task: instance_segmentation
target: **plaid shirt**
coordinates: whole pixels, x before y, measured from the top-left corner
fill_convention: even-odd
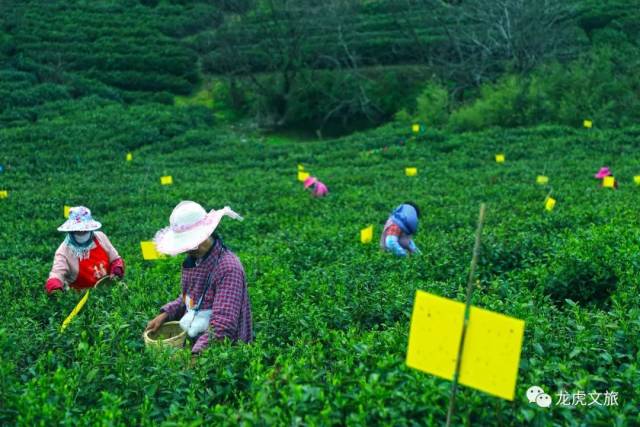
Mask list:
[[[202,301],[201,310],[211,309],[209,333],[204,333],[197,338],[192,349],[192,353],[200,353],[209,343],[210,337],[217,340],[221,340],[227,337],[233,341],[239,341],[249,342],[253,339],[251,309],[244,270],[237,256],[223,246],[217,239],[209,252],[205,255],[200,263],[196,267],[194,258],[188,256],[183,264],[182,273],[182,296],[162,307],[161,311],[168,314],[168,320],[179,320],[186,312],[185,300],[188,293],[190,299],[195,305],[204,291],[208,275],[212,272],[212,281]]]

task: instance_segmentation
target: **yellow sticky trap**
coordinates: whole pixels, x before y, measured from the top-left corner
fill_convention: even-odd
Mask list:
[[[605,176],[603,180],[603,187],[608,188],[614,188],[615,186],[615,178],[611,176]]]
[[[172,185],[173,183],[173,181],[172,176],[162,176],[160,179],[161,185]]]
[[[368,244],[372,242],[373,234],[373,226],[371,225],[361,230],[360,233],[361,243],[366,244]]]
[[[544,185],[548,184],[549,180],[550,179],[546,176],[540,175],[538,177],[537,175],[536,183],[540,185]]]
[[[550,197],[548,197],[545,202],[545,208],[547,211],[551,211],[554,209],[556,202],[556,201],[554,198]]]
[[[420,131],[420,125],[418,124],[414,124],[413,123],[412,128],[413,133],[419,133]]]
[[[586,118],[583,122],[583,124],[584,128],[588,128],[588,129],[592,128],[593,123],[592,122],[591,120],[586,120]]]
[[[495,155],[495,159],[497,163],[504,163],[505,161],[505,155],[501,153]]]
[[[63,210],[64,218],[68,218],[69,216],[71,207],[66,205],[65,204]]]
[[[145,260],[155,260],[161,258],[162,256],[156,249],[155,243],[152,241],[144,241],[140,242],[143,258]]]
[[[131,161],[133,160],[133,156],[132,153],[127,153],[126,156],[126,161],[130,162]]]
[[[405,168],[405,172],[406,176],[416,176],[418,172],[417,168],[413,167],[407,167],[409,168]]]
[[[8,198],[9,192],[5,190],[1,190],[0,193],[0,199],[4,198]]]
[[[634,182],[636,185],[640,185],[640,176],[634,176]]]
[[[298,167],[298,171],[304,171],[304,167],[303,164],[298,164],[297,169]]]
[[[310,174],[307,172],[302,171],[298,171],[298,175],[297,177],[298,181],[303,182],[308,178],[310,177]]]
[[[508,400],[514,399],[524,328],[524,321],[472,306],[464,344],[459,380],[462,384]],[[417,291],[411,321],[406,362],[409,367],[441,377],[452,381],[455,371],[457,354],[462,332],[465,304],[421,291]]]
[[[60,332],[63,332],[71,321],[72,321],[83,307],[85,304],[89,296],[89,291],[88,289],[83,297],[72,311],[63,322],[61,326]]]

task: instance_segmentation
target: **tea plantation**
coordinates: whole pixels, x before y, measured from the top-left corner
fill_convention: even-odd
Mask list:
[[[0,425],[30,425],[441,425],[446,415],[450,382],[405,367],[407,338],[414,294],[419,289],[463,301],[478,205],[486,201],[488,210],[474,304],[526,321],[515,401],[507,402],[463,386],[460,391],[454,425],[537,425],[638,426],[640,296],[637,283],[640,261],[637,211],[640,189],[632,181],[638,170],[640,127],[608,131],[549,127],[454,135],[431,130],[412,138],[410,126],[393,125],[331,141],[296,141],[260,136],[239,124],[215,124],[208,108],[147,105],[128,106],[106,101],[31,124],[0,129],[0,188],[9,192],[0,202],[0,293],[3,303],[0,331]],[[189,354],[145,351],[141,331],[162,304],[178,295],[181,257],[143,262],[138,244],[166,225],[173,206],[186,198],[214,209],[228,204],[245,217],[245,222],[223,221],[219,231],[246,267],[257,337],[252,346],[213,345],[189,368]],[[62,238],[55,228],[63,221],[63,205],[89,205],[127,264],[126,285],[95,289],[83,310],[62,335],[59,326],[80,298],[74,291],[48,297],[42,289],[56,248]],[[417,240],[423,255],[401,260],[359,242],[359,229],[374,223],[376,235],[391,209],[403,200],[415,200],[424,211]],[[557,401],[556,392],[618,392],[617,404],[542,408],[528,402],[524,393],[532,385],[540,385]],[[312,199],[295,179],[298,162],[326,182],[332,193],[325,199]],[[598,166],[610,165],[620,183],[618,190],[601,189],[592,177]],[[543,204],[551,186],[558,205],[546,213]],[[536,175],[543,173],[551,178],[547,188],[535,184]],[[160,186],[161,175],[173,175],[174,185]],[[418,167],[417,177],[404,176],[407,166]],[[505,152],[505,164],[494,162],[496,152]],[[133,152],[133,161],[125,162],[126,152]]]
[[[638,225],[640,154],[638,55],[638,2],[576,1],[564,27],[576,32],[568,55],[549,59],[555,81],[543,67],[517,71],[497,54],[486,75],[471,84],[465,71],[452,66],[449,26],[467,22],[450,7],[483,2],[439,2],[438,16],[428,2],[368,1],[349,3],[338,38],[328,12],[341,16],[335,1],[309,11],[305,2],[142,0],[1,0],[0,5],[0,413],[0,426],[199,426],[440,426],[446,421],[451,382],[405,366],[411,313],[417,289],[464,302],[479,205],[488,207],[472,305],[524,320],[525,327],[514,401],[506,401],[465,386],[459,387],[453,426],[640,426],[640,229]],[[151,240],[181,200],[194,200],[208,209],[233,208],[245,221],[223,220],[217,230],[243,263],[247,275],[256,337],[252,345],[213,344],[193,362],[189,351],[146,349],[142,335],[147,322],[180,293],[181,257],[147,261],[142,258],[140,242]],[[44,287],[55,251],[64,236],[55,230],[64,220],[64,206],[88,206],[126,262],[124,281],[92,290],[85,306],[62,334],[59,326],[82,297],[74,291],[46,295]],[[380,251],[377,240],[392,209],[404,201],[415,201],[423,212],[415,242],[423,253],[402,260]],[[333,139],[282,136],[301,131],[322,135],[317,119],[331,116],[347,130],[359,129],[372,104],[377,114],[366,126],[385,125]],[[456,113],[460,108],[473,127],[429,126],[412,133],[412,120]],[[328,185],[326,198],[312,198],[297,179],[298,164]],[[489,127],[539,123],[581,123],[580,113],[595,120],[591,129],[550,125],[505,129]],[[526,391],[538,385],[554,399],[549,408],[528,402]],[[602,188],[593,175],[603,165],[612,168],[619,188]],[[374,225],[373,244],[360,243],[360,229]],[[280,124],[278,133],[259,132],[260,122]],[[548,195],[557,200],[554,210],[544,210]],[[172,175],[173,185],[161,185],[160,176]],[[548,185],[536,184],[537,175],[549,176]],[[451,129],[482,129],[474,133],[454,133]],[[286,14],[277,10],[279,3],[293,7]],[[488,85],[504,75],[508,78],[492,89]],[[507,2],[518,7],[543,2]],[[476,53],[469,44],[460,58]],[[417,168],[417,176],[406,176],[407,167]],[[270,54],[285,42],[281,57]],[[281,120],[264,120],[278,112]]]

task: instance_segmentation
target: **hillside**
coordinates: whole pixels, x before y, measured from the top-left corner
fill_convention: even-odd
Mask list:
[[[431,130],[411,140],[408,126],[390,127],[325,142],[276,141],[233,126],[214,126],[206,108],[178,108],[151,104],[130,107],[108,104],[0,131],[1,186],[10,196],[0,200],[0,293],[5,303],[0,338],[2,363],[0,424],[158,425],[208,424],[233,425],[436,425],[446,416],[450,382],[409,369],[404,365],[412,301],[417,288],[462,301],[478,204],[486,201],[488,211],[475,305],[525,320],[526,324],[515,402],[508,402],[462,387],[455,425],[637,425],[640,378],[638,367],[640,300],[636,281],[640,264],[636,206],[640,192],[633,182],[640,156],[637,145],[640,129],[591,130],[550,127],[456,135]],[[143,262],[138,244],[166,225],[172,208],[182,199],[194,199],[209,208],[232,207],[246,218],[242,223],[223,220],[220,231],[227,244],[239,255],[247,272],[257,341],[251,346],[216,346],[207,350],[193,369],[186,368],[188,357],[145,351],[141,331],[160,306],[178,294],[181,258]],[[58,327],[79,299],[73,292],[48,298],[42,290],[55,249],[60,242],[63,205],[89,205],[126,261],[126,285],[94,291],[84,309],[62,335]],[[403,200],[415,200],[425,212],[416,241],[424,254],[401,261],[359,242],[359,229],[374,223],[376,235],[391,209]],[[525,391],[534,383],[550,392],[618,391],[619,406],[539,408],[526,402]],[[332,192],[327,199],[313,200],[294,179],[298,162],[325,181]],[[603,164],[611,166],[621,185],[617,191],[598,188],[592,174]],[[540,173],[548,174],[557,204],[553,212],[544,212],[543,203],[549,190],[534,183]],[[160,186],[161,175],[173,175],[173,186]],[[505,152],[506,164],[498,165],[493,158],[497,151]],[[418,167],[418,177],[405,177],[406,166]],[[124,162],[130,150],[134,161]]]
[[[465,386],[459,388],[453,426],[640,426],[640,334],[640,236],[637,207],[640,196],[640,49],[640,1],[452,0],[255,0],[2,0],[0,8],[0,296],[4,302],[0,324],[0,425],[53,425],[444,426],[452,382],[406,367],[407,345],[414,298],[418,290],[464,302],[479,205],[486,202],[487,213],[472,305],[525,321],[514,401],[503,400]],[[167,225],[173,208],[182,200],[195,200],[208,210],[230,206],[244,217],[243,223],[224,219],[217,230],[245,266],[256,340],[250,345],[214,344],[193,362],[188,351],[154,351],[144,346],[143,330],[163,304],[179,296],[183,256],[144,261],[139,244]],[[73,292],[44,293],[44,285],[63,234],[56,231],[68,206],[88,205],[125,261],[125,283],[92,289],[86,304],[62,334],[59,327],[83,295]],[[415,242],[423,253],[401,260],[379,250],[378,238],[392,209],[405,201],[417,202],[423,212]],[[328,198],[311,198],[297,178],[299,164],[329,186]],[[526,399],[530,386],[541,386],[554,400],[548,409]],[[593,175],[603,166],[611,167],[619,188],[603,188]],[[564,393],[587,398],[586,404],[559,404]],[[360,230],[373,225],[373,243],[361,244]],[[549,196],[557,201],[551,212],[544,208]],[[549,177],[548,185],[535,183],[539,174]],[[161,186],[161,177],[170,175],[174,184]],[[406,176],[407,167],[417,168],[417,176]]]
[[[576,127],[587,113],[609,127],[628,126],[640,118],[638,36],[639,1],[616,0],[603,4],[589,0],[552,3],[505,0],[484,8],[480,0],[464,1],[331,1],[318,3],[295,0],[217,2],[170,0],[79,1],[5,0],[0,5],[0,127],[31,123],[66,111],[101,106],[105,100],[129,104],[159,103],[173,105],[175,95],[187,96],[206,88],[222,109],[255,121],[261,128],[342,134],[387,123],[400,111],[408,112],[413,118],[453,130],[473,130],[495,126],[510,127],[553,123]],[[419,95],[437,103],[427,112],[421,110]],[[427,113],[436,113],[442,119],[436,120]]]
[[[152,8],[133,2],[91,2],[69,1],[59,2],[10,0],[2,4],[0,18],[0,125],[33,122],[62,110],[92,107],[108,100],[130,103],[139,103],[151,101],[172,104],[174,94],[189,94],[200,81],[197,54],[185,46],[181,38],[214,24],[218,15],[216,9],[201,3],[194,3],[190,6],[166,4]],[[74,105],[68,101],[82,101]]]

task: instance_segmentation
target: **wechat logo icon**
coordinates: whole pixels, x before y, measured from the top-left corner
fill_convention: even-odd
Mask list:
[[[542,388],[538,386],[532,386],[527,390],[526,395],[530,403],[536,403],[539,407],[547,408],[551,406],[552,400],[550,395],[546,394]]]

